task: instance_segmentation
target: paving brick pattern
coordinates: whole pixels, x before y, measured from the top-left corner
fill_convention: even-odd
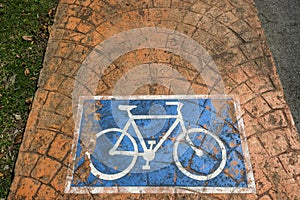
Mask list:
[[[178,198],[195,199],[298,199],[300,184],[300,142],[288,107],[283,96],[283,92],[265,36],[258,18],[253,0],[143,0],[139,1],[129,0],[60,0],[54,24],[52,30],[37,90],[21,147],[15,170],[15,176],[8,199],[129,199],[147,198],[173,199]],[[214,60],[222,76],[227,94],[237,94],[240,100],[251,159],[257,190],[257,194],[100,194],[87,194],[83,195],[65,194],[64,191],[74,129],[74,124],[72,108],[72,93],[76,74],[82,63],[95,46],[115,34],[123,31],[143,27],[158,27],[171,29],[187,35],[197,41],[207,50]],[[95,95],[112,95],[112,89],[121,76],[135,66],[147,63],[161,63],[171,66],[187,79],[196,94],[205,94],[209,92],[199,74],[187,61],[171,53],[154,48],[130,52],[119,57],[100,77]],[[140,95],[173,94],[166,87],[156,84],[150,84],[138,89],[135,93]]]

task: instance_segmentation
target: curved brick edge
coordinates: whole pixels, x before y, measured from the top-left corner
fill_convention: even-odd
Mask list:
[[[74,122],[72,116],[72,105],[71,92],[73,88],[74,78],[82,62],[95,46],[114,34],[129,29],[149,26],[173,29],[192,37],[208,50],[219,68],[223,78],[227,93],[239,95],[243,111],[243,116],[258,194],[247,194],[201,195],[201,198],[210,198],[225,199],[233,197],[243,199],[295,199],[300,182],[299,161],[300,142],[289,109],[283,97],[283,92],[270,51],[266,44],[266,38],[260,25],[253,1],[223,1],[205,0],[201,1],[191,0],[181,1],[177,0],[147,1],[106,1],[60,0],[44,62],[44,67],[40,75],[39,88],[36,93],[31,113],[28,120],[24,137],[16,165],[15,178],[11,187],[9,199],[32,198],[41,199],[46,197],[50,199],[70,198],[74,199],[137,198],[199,198],[200,194],[190,195],[173,194],[155,195],[148,194],[144,195],[120,194],[108,195],[84,195],[64,194],[65,182],[74,127]],[[174,67],[189,80],[195,92],[201,93],[206,87],[196,71],[189,67],[187,62],[171,54],[152,49],[138,51],[124,55],[114,62],[107,72],[102,74],[98,86],[97,94],[106,95],[111,94],[111,89],[122,74],[132,66],[154,61],[168,64]],[[136,94],[169,94],[168,90],[158,85],[150,85],[139,89]]]

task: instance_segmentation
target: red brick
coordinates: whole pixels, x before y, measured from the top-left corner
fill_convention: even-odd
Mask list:
[[[260,198],[258,199],[261,200],[272,200],[269,195],[265,195]]]
[[[118,31],[115,26],[112,25],[111,22],[107,21],[103,23],[96,28],[96,31],[104,38],[108,38],[113,35],[117,33],[118,33]]]
[[[70,137],[73,137],[74,129],[75,124],[74,123],[73,117],[71,117],[66,121],[64,122],[61,128],[61,131],[66,135]]]
[[[218,21],[227,26],[238,20],[238,18],[230,12],[225,12],[227,13],[222,13],[217,19]]]
[[[29,149],[32,151],[37,152],[43,154],[46,152],[49,146],[56,134],[55,132],[47,130],[39,129],[38,128],[35,134],[32,134],[33,137],[30,144]]]
[[[23,137],[23,142],[20,148],[20,151],[24,151],[28,149],[29,148],[31,144],[30,144],[32,139],[31,138],[31,134],[35,131],[36,127],[37,120],[39,116],[40,111],[39,110],[42,106],[43,105],[46,98],[47,98],[48,92],[47,92],[43,90],[39,89],[36,93],[32,106],[34,109],[31,111],[27,120],[27,127]]]
[[[252,4],[248,3],[244,3],[242,4],[241,4],[237,7],[232,10],[233,14],[234,14],[238,17],[241,18],[245,18],[249,16],[252,16],[253,15],[255,11],[252,6],[249,6]]]
[[[278,129],[279,130],[275,130],[264,133],[260,136],[261,141],[262,141],[264,146],[270,155],[274,156],[279,154],[282,153],[288,149],[288,144],[285,138],[284,132],[283,131]]]
[[[182,22],[184,17],[186,13],[186,11],[185,10],[177,9],[170,9],[169,14],[169,16],[168,21],[177,22]]]
[[[271,82],[269,78],[265,76],[256,76],[247,81],[247,85],[254,91],[258,94],[268,91],[273,90],[275,89]]]
[[[289,144],[291,148],[291,149],[296,150],[300,150],[300,141],[299,136],[296,130],[294,129],[285,129],[281,130],[285,133],[282,134],[285,134],[285,137]]]
[[[16,164],[15,175],[31,176],[30,175],[30,174],[36,163],[39,157],[38,154],[22,152],[20,152],[18,156],[19,156],[19,158]]]
[[[59,87],[62,82],[66,79],[65,76],[58,74],[54,73],[50,73],[43,76],[44,80],[42,80],[39,84],[40,87],[46,90],[53,91],[58,90]],[[47,82],[44,81],[47,80]]]
[[[93,27],[93,25],[88,22],[84,20],[81,20],[77,27],[76,28],[78,31],[85,34],[89,32]]]
[[[248,141],[248,143],[250,154],[252,161],[252,166],[255,172],[254,174],[257,179],[261,178],[260,177],[257,173],[262,173],[262,169],[264,168],[265,163],[269,156],[268,155],[266,151],[256,136],[253,136],[249,138],[251,139],[246,140]]]
[[[38,161],[36,166],[33,171],[32,170],[31,176],[44,183],[46,183],[50,182],[53,177],[56,173],[59,168],[60,168],[61,164],[58,162],[51,159],[47,157],[41,157]]]
[[[239,48],[235,47],[233,47],[226,51],[226,55],[225,53],[223,60],[224,58],[224,62],[228,62],[229,63],[233,66],[238,66],[246,62],[247,60],[244,55]]]
[[[89,52],[89,48],[81,45],[76,45],[75,49],[73,51],[68,58],[68,59],[72,60],[76,62],[81,62],[79,63],[83,62],[83,61],[86,57]]]
[[[171,5],[172,8],[176,8],[185,9],[183,10],[189,9],[192,5],[191,3],[187,1],[177,0],[172,0]]]
[[[45,102],[43,106],[43,110],[44,109],[50,112],[55,112],[57,107],[61,101],[63,96],[63,95],[56,92],[49,92],[49,93]]]
[[[272,109],[273,107],[273,109],[284,108],[286,105],[286,103],[283,96],[282,92],[276,91],[271,91],[262,95],[264,99],[268,102]]]
[[[256,133],[258,133],[258,134],[264,131],[264,129],[260,123],[259,124],[258,120],[253,118],[247,114],[244,114],[243,117],[245,128],[245,132],[247,137],[248,137]]]
[[[117,69],[114,70],[109,74],[103,77],[102,79],[108,87],[113,87],[116,82],[121,78],[123,74],[122,74],[121,70]]]
[[[256,186],[257,194],[260,195],[264,193],[273,187],[272,186],[272,185],[264,175],[263,175],[258,179],[256,179]],[[261,172],[256,172],[259,173]]]
[[[73,4],[77,1],[75,0],[61,0],[61,3],[64,4]]]
[[[150,86],[148,85],[143,85],[143,86],[136,89],[133,95],[150,95]]]
[[[209,34],[209,31],[213,25],[215,21],[214,20],[213,18],[205,16],[203,16],[198,24],[198,26],[202,27],[200,28],[208,32]]]
[[[70,30],[74,30],[80,22],[82,20],[80,18],[72,17],[71,16],[68,20],[68,21],[65,27]]]
[[[207,44],[207,48],[211,50],[212,54],[216,55],[220,54],[225,51],[225,45],[224,47],[223,43],[222,43],[217,40],[214,39],[210,40]]]
[[[38,189],[41,184],[40,182],[31,178],[24,177],[26,178],[21,179],[19,185],[19,187],[16,193],[14,198],[21,199],[32,199]]]
[[[270,108],[266,102],[261,97],[257,97],[251,100],[247,103],[246,103],[244,107],[249,113],[255,117],[259,117],[268,112],[269,110],[270,112]]]
[[[72,4],[74,5],[69,5],[67,8],[66,14],[69,16],[76,16],[80,10],[81,8],[81,6],[80,5],[76,5]]]
[[[74,75],[78,70],[81,66],[81,64],[72,60],[66,59],[62,62],[62,67],[59,67],[56,72],[59,74],[62,74],[70,77],[74,76]]]
[[[53,142],[50,147],[49,152],[48,150],[48,155],[53,157],[59,160],[62,160],[64,158],[71,148],[72,139],[61,134],[58,134],[55,138]]]
[[[99,44],[105,40],[103,38],[98,32],[94,31],[93,32],[86,34],[85,38],[83,38],[81,42],[85,44],[85,45],[94,46],[98,45]]]
[[[170,7],[171,5],[171,0],[157,0],[155,1],[154,2],[154,6],[157,7]]]
[[[94,12],[96,11],[93,12],[88,16],[86,20],[95,26],[99,26],[102,23],[106,21],[105,16],[102,16],[104,15],[100,13],[102,12]],[[96,1],[99,2],[101,1]]]
[[[266,175],[268,176],[270,181],[274,184],[275,188],[277,187],[275,186],[281,185],[282,187],[286,187],[285,186],[280,184],[288,181],[292,179],[292,175],[286,172],[283,167],[281,162],[280,161],[277,157],[271,157],[266,163],[263,170]]]
[[[36,199],[44,200],[49,199],[49,200],[51,199],[55,200],[58,199],[58,193],[52,188],[43,184],[40,188],[37,194]]]
[[[228,11],[232,9],[234,7],[228,2],[230,1],[224,0],[222,1],[217,1],[215,5],[216,6],[220,8],[220,9],[224,11]]]
[[[205,14],[206,16],[210,16],[214,18],[218,18],[222,13],[223,15],[223,11],[219,8],[214,6],[215,7],[213,7],[206,12]]]
[[[242,84],[232,90],[231,93],[232,94],[238,95],[240,102],[242,105],[246,103],[255,97],[255,95],[249,87],[245,84]]]
[[[243,83],[243,82],[247,81],[248,77],[244,72],[241,67],[236,67],[234,68],[228,72],[228,76],[230,76],[233,80],[239,84]]]
[[[200,84],[194,83],[193,82],[188,92],[188,94],[207,94],[209,93],[209,89],[207,88],[208,87]]]
[[[265,129],[269,130],[272,129],[286,127],[288,125],[286,120],[285,115],[281,110],[277,110],[275,111],[274,111],[265,115],[259,119],[259,121]]]
[[[61,99],[61,101],[58,106],[57,109],[56,113],[60,114],[60,115],[68,117],[72,117],[73,112],[72,107],[72,99],[68,97],[63,96]]]
[[[250,28],[249,25],[244,21],[240,19],[240,20],[237,21],[231,24],[229,27],[236,33],[240,35],[244,33],[249,32],[251,30],[251,26]]]
[[[81,5],[86,7],[91,4],[92,0],[77,0],[76,3],[77,4]]]
[[[298,184],[293,180],[295,179],[290,179],[284,182],[282,182],[281,186],[283,187],[283,191],[282,193],[286,194],[288,200],[289,199],[296,199],[298,198],[299,200],[299,184]]]
[[[61,65],[63,60],[60,58],[54,57],[56,58],[52,58],[48,60],[45,60],[44,63],[47,63],[47,69],[51,72],[55,72],[60,65]]]
[[[231,48],[235,46],[237,46],[242,43],[242,40],[235,34],[230,30],[231,31],[229,31],[221,38],[220,39],[220,40],[223,44],[229,48]]]
[[[195,78],[198,74],[198,72],[191,70],[190,71],[187,67],[175,66],[175,70],[177,70],[186,80],[191,81],[195,79]],[[200,83],[202,82],[197,82]]]
[[[197,13],[189,12],[185,15],[185,16],[183,20],[184,23],[187,24],[194,25],[194,26],[198,24],[199,21],[202,17],[203,16]]]
[[[67,96],[71,98],[72,98],[72,94],[74,87],[74,82],[75,82],[74,78],[68,78],[64,79],[62,83],[59,85],[58,92],[62,93]]]
[[[38,126],[37,124],[38,128],[47,129],[58,130],[62,125],[67,118],[64,116],[56,114],[52,112],[44,111],[41,112],[39,123],[38,122]]]
[[[197,1],[191,8],[192,11],[200,14],[204,14],[210,7],[210,6],[201,1]]]
[[[67,174],[67,168],[64,167],[63,166],[55,176],[53,179],[50,184],[58,191],[61,193],[64,193],[65,187],[65,182]]]
[[[195,26],[187,25],[189,24],[180,23],[177,25],[177,29],[176,29],[177,31],[182,33],[191,37],[195,33],[196,29],[196,27]]]

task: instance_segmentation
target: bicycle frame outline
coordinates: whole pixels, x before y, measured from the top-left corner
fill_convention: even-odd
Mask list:
[[[181,110],[183,103],[179,102],[166,102],[166,105],[177,105],[177,115],[132,115],[131,110],[138,106],[132,105],[119,105],[119,110],[127,111],[129,118],[125,125],[123,129],[115,128],[111,128],[103,130],[96,134],[97,138],[106,133],[112,131],[117,131],[122,133],[115,144],[108,152],[111,155],[121,155],[132,156],[133,159],[128,167],[123,171],[117,174],[107,175],[103,173],[98,171],[91,162],[90,165],[92,173],[100,178],[107,180],[114,180],[122,177],[128,173],[132,169],[136,162],[138,156],[142,156],[146,160],[146,164],[142,166],[142,170],[149,170],[150,166],[149,164],[155,157],[155,153],[161,146],[177,126],[179,123],[183,131],[176,138],[176,140],[174,144],[173,155],[175,163],[181,172],[187,176],[194,179],[199,180],[207,180],[215,177],[222,171],[225,166],[226,162],[226,149],[222,141],[217,136],[202,128],[198,128],[186,129],[182,115]],[[185,139],[186,143],[195,151],[196,155],[201,157],[203,155],[203,151],[195,146],[189,137],[189,133],[193,132],[202,132],[209,135],[216,140],[221,150],[222,156],[222,160],[219,166],[213,173],[206,175],[195,175],[188,172],[181,164],[177,152],[178,145],[181,140]],[[176,119],[168,130],[164,135],[159,141],[157,145],[153,149],[153,145],[157,142],[154,140],[147,140],[150,146],[149,150],[146,146],[145,141],[134,120],[141,119],[172,119]],[[133,145],[135,151],[121,151],[117,149],[125,136],[127,136],[131,141]],[[127,132],[130,126],[132,125],[144,151],[145,152],[138,152],[137,141]],[[90,153],[86,152],[89,159],[91,159]]]
[[[184,123],[181,111],[182,106],[183,108],[183,103],[177,102],[166,102],[166,105],[177,106],[177,115],[133,115],[130,111],[138,106],[119,105],[119,110],[126,110],[129,118],[122,130],[122,134],[119,138],[116,143],[110,151],[110,155],[117,155],[115,154],[122,155],[143,156],[146,161],[146,165],[142,166],[144,170],[150,169],[149,162],[155,158],[155,154],[157,151],[167,139],[171,134],[176,127],[180,124],[182,131],[182,133],[186,134],[187,130]],[[144,139],[135,121],[140,119],[176,119],[168,130],[155,146],[156,147],[152,148],[156,141],[147,140],[150,146],[149,150],[147,147]],[[130,126],[132,125],[144,152],[122,151],[116,150],[122,141],[125,136],[130,133],[127,132]],[[192,149],[198,153],[197,155],[202,155],[202,150],[198,149],[192,144],[191,140],[187,137],[187,141],[190,145]],[[152,156],[149,154],[154,154]]]

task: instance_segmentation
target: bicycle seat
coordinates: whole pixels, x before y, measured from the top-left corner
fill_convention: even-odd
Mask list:
[[[119,105],[118,109],[119,107],[119,110],[121,110],[129,111],[137,107],[136,105]]]

